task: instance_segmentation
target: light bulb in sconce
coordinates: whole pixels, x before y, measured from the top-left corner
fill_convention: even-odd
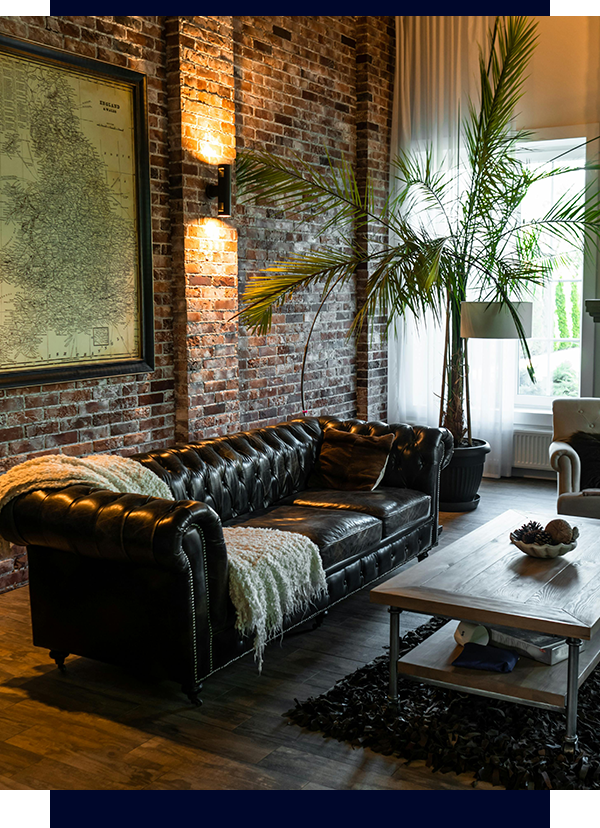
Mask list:
[[[199,234],[201,238],[214,242],[224,237],[224,224],[215,217],[205,217],[200,220],[199,229]]]
[[[219,217],[227,217],[231,216],[231,164],[218,164],[217,169],[218,177],[217,184],[208,184],[206,188],[206,195],[208,199],[217,198],[217,213]]]

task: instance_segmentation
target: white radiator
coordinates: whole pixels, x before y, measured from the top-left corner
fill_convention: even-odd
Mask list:
[[[514,468],[545,470],[552,470],[548,457],[548,450],[552,440],[552,432],[530,431],[520,431],[518,430],[514,432],[513,445],[513,464]]]

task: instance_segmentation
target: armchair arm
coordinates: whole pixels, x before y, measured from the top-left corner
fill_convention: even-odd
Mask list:
[[[579,456],[572,446],[565,442],[561,441],[553,441],[549,447],[549,455],[550,463],[553,469],[558,472],[558,495],[580,491],[581,465]]]

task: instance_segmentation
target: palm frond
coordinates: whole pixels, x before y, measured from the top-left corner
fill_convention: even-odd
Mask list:
[[[592,185],[585,188],[584,193],[566,194],[557,199],[547,212],[538,218],[530,220],[511,230],[513,233],[532,228],[542,235],[550,236],[563,241],[572,247],[583,246],[585,253],[598,248],[599,244],[600,216],[600,200]]]
[[[325,172],[307,162],[297,154],[282,158],[265,151],[241,151],[236,158],[236,181],[240,203],[255,201],[262,202],[288,213],[299,213],[306,221],[317,216],[323,221],[320,230],[324,233],[333,228],[339,231],[360,228],[373,218],[381,220],[381,216],[372,213],[371,208],[374,203],[372,183],[367,182],[362,194],[353,167],[349,160],[344,156],[336,163],[325,149]]]
[[[428,210],[440,215],[450,236],[455,231],[451,214],[453,197],[449,193],[456,193],[456,172],[447,172],[443,165],[436,170],[433,165],[433,148],[429,145],[421,152],[413,152],[401,151],[391,162],[393,174],[397,183],[396,192],[390,200],[389,209],[392,216],[391,220],[392,228],[405,215],[409,222],[411,217]],[[433,221],[430,216],[427,222]]]
[[[255,333],[265,335],[271,328],[273,310],[288,302],[297,292],[317,283],[323,283],[323,293],[327,292],[334,280],[340,285],[352,278],[364,257],[361,250],[355,249],[345,252],[336,248],[324,248],[318,251],[307,253],[284,262],[278,262],[276,266],[268,268],[252,277],[246,286],[242,299],[245,305],[236,316]]]
[[[470,254],[478,224],[478,218],[486,213],[489,196],[500,183],[510,178],[510,169],[515,166],[514,152],[517,142],[525,137],[520,133],[509,128],[517,104],[522,94],[526,68],[533,52],[536,38],[536,21],[522,17],[496,18],[494,29],[490,34],[490,47],[487,61],[482,52],[479,59],[480,89],[480,105],[477,111],[471,102],[468,116],[463,125],[471,177],[464,213],[463,232],[463,249],[466,255]]]
[[[388,330],[396,325],[397,320],[411,313],[418,322],[429,310],[439,322],[444,299],[453,270],[450,265],[449,251],[445,248],[446,240],[433,238],[425,240],[421,238],[418,244],[404,243],[372,254],[368,260],[370,274],[367,280],[365,300],[359,306],[350,329],[350,335],[359,332],[367,321],[371,321],[371,331],[377,318],[385,318]]]

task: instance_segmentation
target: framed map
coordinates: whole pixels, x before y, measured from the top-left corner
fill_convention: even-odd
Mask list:
[[[154,369],[154,350],[149,172],[145,76],[122,68],[0,36],[0,388],[148,371]]]

